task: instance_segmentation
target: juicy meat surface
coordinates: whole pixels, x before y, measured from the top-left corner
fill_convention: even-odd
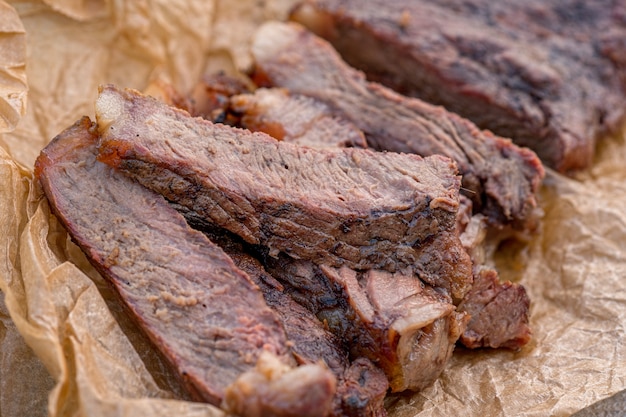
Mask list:
[[[475,280],[472,288],[463,301],[459,304],[458,309],[469,314],[471,318],[460,339],[462,344],[470,348],[477,348],[481,347],[518,349],[527,344],[531,337],[531,331],[529,325],[529,313],[530,301],[524,287],[518,284],[507,282],[500,282],[496,271],[491,269],[484,269],[476,274]]]
[[[192,394],[198,399],[220,406],[227,386],[235,382],[240,375],[254,368],[263,351],[273,355],[285,366],[294,366],[295,362],[288,348],[285,332],[276,313],[267,306],[259,289],[244,272],[237,268],[228,256],[201,233],[189,228],[184,218],[161,197],[104,164],[96,160],[97,134],[88,118],[84,118],[51,141],[36,161],[35,172],[53,211],[95,267],[116,289],[128,310],[154,344],[177,370]]]
[[[274,256],[283,251],[295,257],[335,266],[345,265],[357,269],[380,268],[392,271],[409,267],[426,280],[434,273],[443,279],[454,298],[462,298],[472,281],[470,261],[455,232],[460,182],[453,161],[443,156],[422,157],[391,152],[383,153],[358,148],[313,149],[275,140],[267,135],[210,123],[135,92],[108,86],[102,88],[96,104],[98,127],[101,134],[99,159],[121,170],[141,183],[202,218],[241,237],[249,243],[265,245]],[[429,257],[425,265],[418,261],[428,241],[444,237],[450,256]]]
[[[306,96],[291,94],[285,89],[274,88],[270,89],[260,88],[252,94],[244,94],[231,97],[230,102],[230,109],[240,117],[239,126],[254,131],[262,131],[279,140],[283,140],[301,145],[319,148],[334,147],[355,147],[366,148],[367,144],[363,132],[353,124],[334,115],[328,106],[321,102]]]
[[[385,371],[392,391],[419,390],[431,384],[443,371],[464,328],[468,318],[464,313],[457,313],[449,298],[443,296],[422,283],[412,275],[375,270],[358,273],[345,267],[338,269],[315,265],[306,261],[295,261],[285,257],[278,260],[268,259],[268,271],[276,277],[296,300],[318,316],[338,337],[346,342],[352,358],[367,357]]]
[[[330,416],[379,417],[387,416],[382,402],[388,389],[388,382],[383,372],[368,359],[360,358],[350,364],[346,343],[328,330],[320,320],[309,310],[295,301],[285,290],[284,286],[266,272],[262,264],[254,257],[246,252],[246,247],[223,235],[219,237],[210,239],[222,247],[239,267],[259,286],[269,307],[277,312],[282,322],[294,356],[300,365],[324,362],[337,378],[337,387]]]
[[[432,1],[374,0],[366,3],[356,0],[313,0],[304,2],[293,13],[292,18],[329,40],[349,64],[366,72],[368,78],[379,81],[399,91],[440,105],[473,121],[480,127],[513,139],[516,143],[533,149],[548,166],[564,172],[585,168],[591,163],[597,136],[620,127],[625,112],[626,62],[626,6],[623,1],[545,0],[516,1],[456,0]]]
[[[463,187],[477,209],[487,214],[495,224],[511,224],[522,229],[534,220],[537,203],[536,193],[544,173],[540,161],[532,151],[515,146],[508,140],[495,136],[488,131],[482,131],[469,121],[443,109],[414,98],[405,97],[379,84],[368,82],[362,73],[347,65],[329,43],[295,23],[268,22],[259,29],[253,41],[252,52],[255,59],[255,80],[259,83],[286,88],[293,93],[308,95],[328,104],[335,112],[353,123],[365,133],[368,145],[375,149],[428,155],[439,154],[448,156],[456,162],[463,177]]]

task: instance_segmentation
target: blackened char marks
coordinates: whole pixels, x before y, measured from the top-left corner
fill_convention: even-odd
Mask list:
[[[260,288],[268,305],[277,312],[283,324],[288,338],[293,345],[292,350],[298,363],[314,363],[322,359],[329,368],[338,375],[342,373],[348,365],[348,356],[342,341],[323,327],[322,323],[307,309],[295,301],[289,294],[285,292],[283,286],[270,275],[265,270],[258,260],[244,252],[242,248],[226,249],[227,253],[240,268],[245,271]]]
[[[101,137],[99,158],[193,213],[241,237],[248,242],[267,246],[273,256],[282,251],[295,257],[335,266],[345,265],[356,269],[381,268],[392,271],[407,267],[415,267],[420,245],[438,235],[446,234],[449,247],[461,247],[455,232],[460,182],[454,162],[440,155],[423,158],[416,155],[377,152],[354,148],[313,149],[275,140],[267,135],[210,123],[135,92],[107,86],[102,89],[96,105],[96,110]],[[444,284],[455,298],[462,298],[472,280],[469,256],[455,258],[454,266],[440,265],[442,271],[454,267],[458,281]]]
[[[284,330],[276,314],[268,308],[259,290],[222,250],[200,233],[189,228],[184,220],[163,198],[96,160],[97,137],[94,128],[87,117],[57,136],[43,151],[36,162],[35,172],[53,211],[96,268],[115,288],[131,314],[155,345],[172,364],[195,397],[217,405],[221,403],[225,389],[243,373],[253,368],[260,353],[266,351],[278,356],[284,365],[294,365],[294,361],[288,350]]]
[[[271,22],[262,26],[255,36],[252,49],[255,60],[255,71],[258,76],[273,85],[286,88],[292,92],[313,97],[329,105],[335,112],[353,123],[365,133],[368,144],[375,149],[426,155],[441,154],[455,160],[463,177],[463,189],[473,201],[474,207],[487,215],[497,225],[511,225],[522,230],[534,223],[536,214],[536,193],[543,175],[543,168],[537,156],[530,150],[517,147],[508,140],[478,129],[475,125],[455,114],[417,99],[405,97],[379,84],[368,82],[362,73],[347,65],[329,43],[294,23]],[[371,47],[358,49],[371,51]]]
[[[215,239],[211,239],[220,245],[241,269],[245,271],[260,288],[268,305],[277,312],[282,322],[293,352],[299,364],[314,364],[323,361],[337,377],[337,387],[330,416],[334,417],[345,416],[382,417],[387,415],[382,403],[388,388],[387,379],[382,371],[366,358],[359,358],[351,363],[348,358],[348,351],[344,341],[328,330],[320,320],[309,310],[295,301],[285,290],[284,286],[266,272],[261,263],[247,252],[244,246],[223,235]]]
[[[279,260],[267,259],[268,269],[285,287],[285,291],[313,312],[327,325],[329,329],[347,344],[352,358],[363,357],[370,359],[385,371],[392,391],[419,390],[431,384],[442,372],[468,319],[463,313],[457,313],[450,300],[421,283],[415,276],[374,270],[358,273],[345,267],[338,269],[315,265],[306,261],[296,261],[282,256]]]
[[[535,151],[547,165],[563,172],[584,168],[591,164],[596,137],[620,126],[625,111],[624,100],[626,22],[623,2],[608,0],[589,2],[582,0],[534,0],[519,2],[509,0],[494,2],[483,0],[423,0],[408,2],[401,0],[376,0],[365,3],[354,0],[304,1],[291,17],[328,39],[350,64],[366,72],[369,77],[404,93],[441,105],[473,121],[482,128],[489,129]]]

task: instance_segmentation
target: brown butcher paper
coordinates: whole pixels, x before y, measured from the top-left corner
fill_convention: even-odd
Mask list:
[[[182,92],[189,91],[205,72],[245,70],[252,64],[248,49],[250,36],[262,21],[284,18],[294,0],[174,0],[148,0],[126,1],[88,0],[0,1],[0,288],[5,303],[0,303],[0,417],[25,416],[220,416],[222,412],[209,405],[190,402],[161,358],[127,318],[109,288],[95,272],[53,216],[32,175],[33,162],[41,149],[56,135],[83,115],[93,116],[98,84],[112,83],[145,91],[154,80],[165,80]],[[593,168],[571,179],[548,170],[541,193],[542,225],[526,245],[519,242],[501,246],[494,260],[503,278],[523,283],[531,298],[532,341],[520,351],[457,349],[444,373],[432,386],[416,394],[390,396],[386,403],[391,416],[566,416],[626,389],[626,160],[626,135],[622,133],[603,140]]]

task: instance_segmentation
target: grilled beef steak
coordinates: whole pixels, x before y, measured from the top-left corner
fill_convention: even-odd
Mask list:
[[[221,404],[227,388],[245,373],[254,369],[258,358],[264,353],[271,355],[285,368],[295,366],[294,358],[289,351],[284,329],[276,313],[267,306],[259,289],[232,261],[224,252],[201,233],[189,228],[183,217],[171,207],[163,198],[96,160],[97,136],[89,118],[84,118],[58,136],[43,150],[35,165],[35,171],[53,211],[96,268],[115,288],[131,314],[155,345],[178,371],[183,381],[196,398],[217,405]],[[334,396],[335,378],[324,368],[315,367],[297,371],[301,378],[306,373],[306,382],[289,391],[271,393],[279,397],[298,397],[305,402],[308,394],[314,395],[317,408],[309,410],[314,415],[325,415]]]
[[[518,284],[507,282],[500,282],[496,270],[485,268],[476,273],[473,287],[458,307],[459,311],[467,312],[471,318],[460,340],[463,345],[470,348],[484,347],[518,349],[529,342],[531,335],[529,324],[529,311],[530,301],[524,287]]]
[[[239,236],[249,243],[265,245],[273,256],[282,251],[294,256],[333,266],[346,266],[357,269],[379,268],[392,271],[410,267],[425,281],[441,283],[457,299],[463,298],[472,281],[471,263],[455,231],[460,182],[453,162],[444,156],[420,157],[416,155],[375,152],[358,148],[313,149],[275,140],[267,135],[210,123],[130,90],[122,91],[109,86],[103,87],[96,104],[96,113],[101,134],[99,158],[193,213],[193,218],[202,218]],[[424,253],[432,240],[448,251],[444,254]]]
[[[535,222],[536,193],[543,175],[541,163],[533,152],[519,148],[509,141],[480,130],[470,122],[456,115],[417,99],[404,97],[378,84],[367,82],[361,73],[348,66],[328,43],[295,24],[271,22],[264,25],[256,34],[252,49],[256,64],[256,78],[258,82],[286,88],[294,93],[308,95],[328,104],[335,112],[353,123],[365,133],[368,145],[376,149],[425,155],[439,154],[448,156],[456,161],[463,178],[463,187],[476,208],[487,214],[494,223],[526,228],[529,222]]]
[[[626,6],[621,2],[606,0],[588,2],[577,0],[488,1],[484,0],[416,0],[376,0],[365,2],[354,0],[312,0],[303,2],[293,13],[292,18],[329,40],[348,63],[366,72],[370,79],[377,80],[399,91],[445,107],[473,121],[482,128],[489,129],[535,151],[547,165],[563,172],[587,167],[591,162],[597,136],[620,126],[625,111],[626,49]]]
[[[295,301],[280,283],[266,272],[262,264],[248,252],[243,245],[224,235],[211,237],[211,240],[220,245],[233,260],[260,288],[268,305],[277,312],[282,322],[293,352],[299,364],[313,364],[323,361],[336,376],[338,383],[331,416],[377,417],[387,416],[382,402],[389,387],[385,374],[367,358],[358,358],[350,364],[346,343],[328,330],[320,320],[310,311]]]
[[[454,346],[469,318],[463,313],[457,313],[450,299],[428,287],[409,274],[372,270],[360,273],[344,267],[339,269],[316,265],[307,261],[281,257],[277,260],[268,257],[268,271],[285,285],[285,290],[326,324],[330,330],[347,343],[352,357],[365,357],[370,359],[384,370],[389,380],[392,391],[419,390],[431,384],[442,372],[452,353]]]
[[[328,106],[321,102],[306,96],[291,94],[286,90],[277,88],[269,89],[260,88],[253,94],[244,94],[231,97],[230,102],[230,108],[239,118],[239,126],[254,131],[262,131],[278,139],[306,146],[319,148],[332,147],[367,147],[364,135],[355,125],[332,114]]]

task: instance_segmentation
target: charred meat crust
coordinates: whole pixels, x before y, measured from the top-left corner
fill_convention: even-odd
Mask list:
[[[243,373],[253,368],[261,352],[266,351],[278,356],[285,365],[295,365],[288,348],[284,330],[276,314],[268,308],[257,286],[232,261],[221,249],[212,243],[201,233],[189,228],[185,220],[163,198],[96,160],[97,135],[89,119],[84,118],[51,141],[36,161],[35,173],[55,214],[95,267],[115,288],[132,316],[154,344],[178,371],[181,378],[188,388],[197,398],[219,406],[225,389]]]
[[[463,178],[463,190],[474,203],[474,208],[487,215],[494,225],[508,225],[523,230],[535,223],[537,200],[536,193],[544,174],[541,162],[532,151],[516,146],[509,140],[479,129],[467,119],[415,98],[403,96],[377,83],[368,82],[362,73],[347,65],[329,43],[295,23],[270,22],[263,25],[255,35],[252,50],[255,61],[255,80],[263,79],[270,85],[285,88],[292,92],[313,97],[329,105],[337,114],[353,123],[365,133],[368,144],[374,149],[423,155],[445,155],[455,161]]]
[[[334,334],[309,310],[300,304],[288,293],[283,285],[267,273],[261,262],[254,257],[245,246],[237,241],[234,237],[214,232],[209,235],[211,240],[219,244],[240,268],[245,271],[260,288],[268,305],[277,312],[282,322],[293,353],[299,364],[312,364],[323,361],[337,378],[337,388],[330,417],[347,416],[376,417],[386,416],[383,401],[389,386],[386,376],[372,361],[363,357],[350,361],[348,357],[348,348],[345,341]]]
[[[386,374],[392,391],[419,390],[431,384],[438,377],[445,367],[469,317],[462,313],[457,313],[449,297],[434,290],[411,275],[372,270],[361,273],[345,268],[336,269],[317,265],[304,260],[295,260],[282,255],[279,259],[266,258],[267,270],[283,284],[286,292],[322,320],[334,334],[346,343],[353,358],[364,357],[378,365]]]
[[[460,300],[471,284],[471,263],[455,233],[460,181],[453,164],[447,157],[435,156],[424,158],[414,155],[375,152],[364,149],[311,149],[277,141],[269,136],[211,123],[179,111],[133,91],[106,86],[102,90],[96,105],[101,138],[99,158],[193,213],[241,237],[248,242],[267,246],[273,256],[282,251],[294,257],[335,266],[345,265],[357,269],[380,268],[392,271],[413,266],[420,275],[420,246],[442,234],[447,236],[446,245],[456,256],[431,259],[430,271],[454,269],[455,273],[445,285]]]
[[[517,144],[532,148],[548,166],[566,172],[588,167],[592,160],[596,138],[620,126],[625,112],[624,103],[626,71],[623,60],[615,57],[626,54],[626,43],[618,41],[626,37],[625,6],[610,0],[587,2],[576,0],[532,0],[523,2],[470,0],[418,1],[376,0],[365,3],[353,0],[314,0],[301,2],[291,16],[331,42],[347,62],[367,73],[368,77],[402,92],[445,107],[504,137],[511,137]],[[354,46],[364,44],[372,45],[367,48]]]

